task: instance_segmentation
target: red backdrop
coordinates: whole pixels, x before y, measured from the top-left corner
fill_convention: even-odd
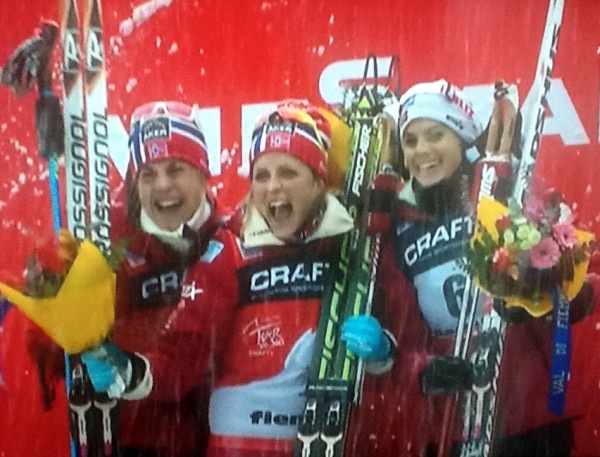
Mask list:
[[[131,111],[139,104],[156,99],[174,99],[207,107],[204,128],[212,143],[214,186],[222,198],[233,205],[244,195],[247,183],[243,151],[250,126],[261,104],[288,97],[300,97],[327,103],[339,102],[339,81],[357,79],[362,75],[362,62],[370,51],[381,57],[399,55],[401,84],[404,89],[416,82],[443,77],[474,92],[484,84],[488,89],[498,77],[518,84],[522,101],[526,98],[534,73],[546,12],[545,0],[502,0],[478,3],[468,0],[410,0],[354,2],[339,0],[288,0],[223,2],[218,0],[161,0],[153,3],[163,6],[125,33],[125,24],[139,18],[140,7],[152,5],[136,0],[132,2],[104,2],[103,10],[112,152],[115,162],[112,179],[116,189],[122,181],[118,172],[125,152],[122,135]],[[600,236],[600,200],[593,197],[600,189],[595,175],[600,165],[597,49],[600,44],[600,2],[593,0],[566,0],[546,124],[537,171],[576,205],[581,223]],[[6,87],[0,91],[0,162],[3,178],[0,183],[0,248],[3,268],[20,275],[24,259],[36,239],[52,235],[46,164],[36,156],[33,108],[35,94],[17,100]],[[59,392],[59,406],[49,413],[28,413],[40,408],[32,362],[25,357],[20,332],[4,332],[0,353],[5,378],[0,390],[0,454],[9,457],[25,455],[23,449],[29,449],[29,455],[67,455],[65,438],[56,436],[66,420],[63,393]],[[585,359],[589,375],[587,390],[581,394],[589,398],[589,411],[577,424],[577,455],[600,456],[600,361],[600,311],[574,330],[575,363]],[[31,0],[0,9],[0,30],[4,31],[0,49],[0,66],[22,40],[30,36],[42,16],[60,21],[59,1]],[[12,310],[5,322],[5,328],[24,326],[22,316]],[[54,69],[56,92],[60,93],[60,49],[56,49]]]

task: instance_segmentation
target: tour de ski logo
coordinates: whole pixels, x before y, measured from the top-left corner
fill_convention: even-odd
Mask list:
[[[250,350],[250,355],[255,356],[267,355],[271,349],[285,345],[284,337],[281,334],[281,318],[277,316],[261,318],[255,318],[242,328],[242,334]]]

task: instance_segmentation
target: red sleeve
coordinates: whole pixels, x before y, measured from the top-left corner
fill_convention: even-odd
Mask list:
[[[428,350],[428,336],[427,327],[419,310],[416,299],[416,294],[413,286],[403,272],[396,267],[392,242],[385,239],[382,244],[382,263],[379,275],[379,281],[381,285],[382,300],[384,304],[383,326],[389,330],[397,341],[398,354],[394,370],[400,372],[402,377],[418,377],[426,365],[429,359]]]

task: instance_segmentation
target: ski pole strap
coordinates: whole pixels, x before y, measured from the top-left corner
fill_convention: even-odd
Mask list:
[[[552,291],[553,309],[553,323],[554,331],[553,346],[548,403],[548,408],[550,412],[560,415],[562,415],[564,411],[567,383],[570,369],[570,305],[560,286],[555,286]]]

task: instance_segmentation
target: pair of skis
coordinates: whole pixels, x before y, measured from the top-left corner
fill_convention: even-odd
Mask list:
[[[39,96],[35,108],[38,153],[49,162],[49,183],[52,205],[54,232],[58,233],[62,226],[58,171],[58,159],[61,154],[65,155],[66,203],[67,227],[79,241],[89,236],[105,255],[109,255],[111,250],[109,208],[108,118],[104,58],[104,50],[102,42],[100,0],[85,0],[85,21],[81,31],[76,0],[60,0],[64,15],[62,31],[63,60],[64,117],[57,97],[52,91],[52,73],[51,65],[53,50],[59,35],[59,26],[53,21],[43,20],[35,35],[22,43],[13,53],[0,75],[0,83],[11,87],[17,97],[24,96],[37,85]],[[65,356],[67,388],[72,422],[71,433],[71,453],[73,457],[111,457],[116,450],[113,440],[117,428],[110,415],[116,405],[116,401],[95,393],[77,356]],[[80,35],[85,37],[85,66],[81,61]]]
[[[77,0],[60,0],[63,13],[62,26],[63,61],[62,66],[64,101],[65,147],[66,215],[68,230],[79,240],[89,237],[106,256],[111,252],[110,225],[108,119],[106,81],[100,0],[84,0],[84,23],[80,24]],[[72,457],[112,457],[117,451],[115,444],[117,429],[117,401],[94,391],[79,356],[66,356],[66,373],[70,420]],[[83,47],[79,36],[84,36]],[[82,63],[82,48],[84,58]]]
[[[494,309],[492,297],[486,297],[480,330],[475,349],[471,357],[475,375],[473,388],[463,397],[463,413],[461,457],[487,457],[493,452],[496,402],[506,323]],[[543,131],[546,98],[551,84],[550,76],[553,68],[564,7],[564,0],[549,0],[549,6],[534,79],[530,91],[526,108],[523,112],[523,122],[520,147],[521,156],[512,195],[521,204],[529,182],[532,176]],[[463,299],[463,305],[457,330],[454,356],[469,358],[468,350],[475,321],[475,311],[479,294],[472,278],[468,278]],[[509,152],[512,133],[507,123],[514,122],[517,106],[498,103],[505,100],[497,100],[491,123],[488,145],[492,150],[498,142],[505,152]],[[443,457],[448,456],[448,441],[452,436],[452,426],[456,399],[448,399],[445,412],[438,456]],[[485,195],[494,185],[493,181],[498,178],[492,161],[487,173],[482,173],[479,195]],[[505,133],[510,132],[500,139],[496,137],[497,133],[495,121],[504,124]]]
[[[377,85],[377,62],[375,56],[369,56],[366,64],[364,84],[359,87],[348,119],[352,132],[352,153],[340,199],[356,222],[356,227],[342,238],[339,253],[339,261],[334,265],[331,281],[326,285],[322,301],[322,307],[307,389],[305,410],[298,430],[294,453],[295,457],[343,457],[346,431],[351,405],[358,403],[363,366],[361,361],[346,349],[346,345],[340,338],[341,327],[346,318],[355,315],[370,314],[379,254],[379,235],[370,236],[368,232],[371,185],[376,176],[391,159],[390,135],[395,123],[383,114],[384,103],[395,100],[394,95],[385,87]],[[374,63],[375,85],[365,84],[370,61]],[[397,60],[391,59],[390,74]]]

